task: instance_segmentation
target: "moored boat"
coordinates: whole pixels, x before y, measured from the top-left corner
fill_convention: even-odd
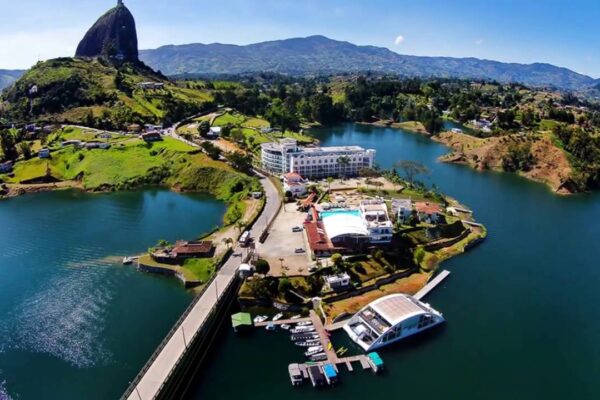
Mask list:
[[[308,348],[308,350],[303,354],[307,357],[309,357],[319,353],[323,352],[323,350],[322,346],[312,346]]]
[[[323,361],[327,360],[327,356],[326,353],[322,352],[320,352],[309,357],[311,361],[316,362]]]
[[[312,327],[303,326],[305,327],[298,327],[291,330],[289,331],[294,334],[303,333],[314,332],[315,330],[315,328],[311,326]]]
[[[291,327],[291,325],[287,324],[283,324],[279,326],[284,330],[289,330]]]
[[[277,321],[283,317],[283,313],[279,313],[275,315],[272,319],[272,321]]]
[[[320,341],[316,340],[314,340],[310,341],[296,342],[295,345],[298,346],[303,347],[307,347],[316,346],[320,344]]]
[[[262,323],[268,319],[268,316],[262,315],[257,315],[253,320],[254,324]]]
[[[297,386],[301,385],[303,381],[303,377],[299,364],[290,364],[288,367],[289,376],[293,386]]]
[[[276,325],[271,322],[270,323],[266,325],[265,329],[268,331],[275,331],[276,329]]]

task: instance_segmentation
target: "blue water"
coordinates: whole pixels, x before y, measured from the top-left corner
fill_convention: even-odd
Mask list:
[[[321,219],[325,219],[332,216],[341,214],[344,215],[349,215],[359,217],[361,215],[359,210],[341,209],[337,209],[333,210],[329,210],[320,212]]]
[[[176,279],[137,272],[134,267],[121,265],[122,256],[141,253],[159,240],[191,239],[219,224],[225,209],[224,204],[206,196],[178,194],[162,190],[92,195],[73,191],[35,194],[0,202],[0,400],[9,395],[15,399],[106,399],[119,397],[191,300],[193,295],[185,291]]]
[[[377,150],[376,162],[387,169],[400,160],[417,160],[427,165],[432,173],[421,178],[428,183],[436,185],[474,210],[476,219],[487,226],[490,235],[483,244],[442,264],[442,268],[452,271],[450,277],[424,299],[443,313],[448,323],[419,336],[385,348],[380,353],[389,372],[378,377],[355,368],[354,373],[342,372],[341,384],[330,390],[315,390],[307,385],[298,389],[291,387],[287,371],[288,363],[301,361],[303,357],[284,334],[258,331],[247,337],[238,337],[225,326],[220,340],[201,375],[197,377],[190,399],[326,399],[355,400],[387,398],[503,400],[508,399],[600,399],[600,248],[600,197],[598,193],[568,197],[557,196],[542,184],[532,182],[513,174],[475,171],[467,167],[440,163],[436,159],[449,150],[423,136],[394,129],[347,124],[314,132],[323,145],[358,145]],[[349,346],[347,336],[335,334],[333,340],[336,347]]]

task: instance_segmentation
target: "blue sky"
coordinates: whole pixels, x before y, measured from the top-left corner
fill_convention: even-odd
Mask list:
[[[218,42],[240,44],[318,34],[363,45],[383,46],[402,54],[440,56],[473,57],[520,63],[545,62],[569,68],[594,77],[600,77],[600,2],[588,0],[385,0],[218,0],[124,0],[136,18],[140,48],[152,48],[167,44],[202,43]],[[39,59],[72,55],[81,37],[101,14],[117,2],[112,0],[77,1],[73,0],[4,0],[2,6],[2,19],[0,25],[0,68],[27,68]]]

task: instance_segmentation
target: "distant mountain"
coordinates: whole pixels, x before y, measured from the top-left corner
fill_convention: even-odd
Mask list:
[[[0,90],[1,90],[9,86],[22,76],[26,71],[22,70],[0,70]]]
[[[164,46],[154,50],[140,50],[140,59],[153,68],[167,75],[190,74],[233,74],[253,72],[274,72],[298,75],[372,71],[410,76],[420,76],[453,77],[496,80],[503,82],[517,82],[536,87],[547,86],[575,90],[586,88],[598,83],[591,77],[574,72],[568,69],[540,63],[530,64],[505,63],[473,58],[427,57],[401,55],[384,48],[372,46],[358,46],[348,42],[337,41],[320,36],[264,42],[243,46],[220,44],[197,44]]]

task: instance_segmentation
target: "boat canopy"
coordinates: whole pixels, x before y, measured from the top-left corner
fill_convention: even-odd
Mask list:
[[[332,364],[325,364],[323,367],[323,371],[326,377],[329,378],[333,378],[337,377],[337,373],[336,373],[335,369]]]
[[[377,352],[371,352],[373,353],[369,353],[368,356],[373,363],[376,367],[380,367],[383,366],[383,362],[381,358]]]
[[[240,313],[233,314],[231,317],[232,322],[232,326],[235,328],[242,326],[251,326],[253,325],[251,315],[248,313],[244,313],[240,312]]]

